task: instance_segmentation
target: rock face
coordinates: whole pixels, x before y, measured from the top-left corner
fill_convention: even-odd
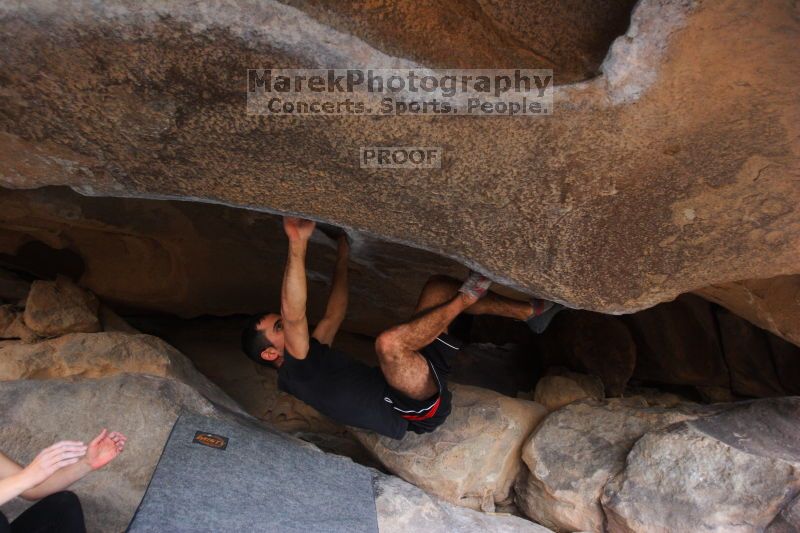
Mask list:
[[[776,363],[769,337],[763,330],[754,327],[747,321],[725,310],[720,310],[716,315],[726,364],[729,370],[731,391],[736,394],[747,397],[762,397],[781,396],[786,393],[777,372],[782,369]],[[789,374],[785,377],[792,379]]]
[[[601,400],[605,398],[603,384],[598,377],[566,371],[561,372],[552,372],[538,381],[534,393],[534,401],[542,405],[549,411],[554,411],[575,401],[586,398]]]
[[[38,338],[36,334],[27,327],[24,321],[23,312],[17,306],[11,305],[2,305],[0,308],[0,339],[19,339],[25,342],[32,342]]]
[[[617,317],[582,311],[569,311],[558,314],[545,334],[536,337],[537,352],[541,353],[546,366],[565,366],[579,372],[598,376],[602,380],[606,395],[613,397],[621,396],[637,365],[637,346],[626,324]]]
[[[798,524],[792,502],[800,492],[800,397],[752,401],[738,405],[717,415],[684,421],[647,434],[637,442],[627,457],[624,469],[604,487],[602,501],[610,531],[712,531],[751,532],[763,531],[775,520]]]
[[[78,287],[65,278],[60,277],[55,281],[35,281],[31,286],[25,306],[24,320],[27,327],[39,336],[46,337],[52,337],[69,333],[93,333],[101,330],[101,326],[98,316],[99,302],[94,295]]]
[[[30,283],[25,281],[15,274],[0,267],[0,301],[4,300],[12,304],[16,304],[25,299],[30,288]]]
[[[560,531],[602,531],[604,527],[604,514],[600,504],[601,495],[605,484],[625,467],[625,459],[634,443],[645,433],[676,422],[693,418],[702,412],[700,407],[687,405],[669,409],[649,406],[643,398],[611,399],[602,403],[591,400],[583,400],[568,405],[552,413],[542,422],[523,447],[522,456],[527,468],[516,484],[517,504],[525,514],[540,523]]]
[[[545,415],[547,410],[532,402],[508,398],[493,392],[467,386],[451,385],[453,393],[453,409],[446,422],[433,433],[418,435],[410,432],[401,440],[392,440],[370,432],[356,431],[358,438],[387,469],[426,491],[454,504],[493,512],[496,504],[509,503],[512,486],[521,466],[520,451],[523,442]]]
[[[433,497],[416,487],[393,476],[378,475],[376,481],[376,506],[379,522],[380,533],[406,533],[412,531],[423,531],[431,533],[483,533],[488,531],[500,533],[549,533],[549,529],[526,520],[509,515],[484,513],[452,505]]]
[[[594,311],[631,312],[713,284],[797,274],[800,245],[799,185],[797,181],[800,72],[795,48],[800,25],[792,2],[699,2],[645,0],[637,3],[626,35],[616,40],[602,64],[602,75],[583,83],[558,87],[553,120],[501,117],[474,119],[421,116],[411,118],[342,116],[313,118],[247,116],[242,88],[247,69],[264,66],[313,67],[337,65],[410,66],[404,47],[373,38],[379,31],[359,32],[375,13],[364,15],[354,27],[340,26],[322,3],[296,2],[307,13],[277,2],[115,1],[101,3],[5,0],[0,6],[4,112],[0,121],[0,180],[6,187],[23,188],[62,184],[88,194],[203,200],[269,211],[297,213],[452,257],[524,291]],[[402,175],[361,168],[355,163],[358,147],[384,143],[442,146],[447,154],[443,168]],[[500,34],[535,39],[522,13],[538,12],[534,6],[483,2],[477,21],[497,21]],[[403,33],[436,36],[447,28],[415,26]],[[561,10],[570,21],[584,10]],[[435,63],[435,57],[417,53],[414,57]]]
[[[736,314],[745,318],[756,325],[800,346],[800,275],[788,275],[765,279],[747,280],[718,285],[709,286],[696,293],[727,308]]]
[[[724,309],[693,296],[685,295],[676,300],[625,318],[637,342],[637,366],[633,377],[654,382],[682,385],[696,385],[702,395],[728,401],[738,398],[780,396],[797,392],[800,381],[800,348],[751,324],[745,320]]]
[[[800,395],[800,348],[797,346],[773,337],[769,339],[773,362],[780,381],[783,387],[789,394]]]
[[[800,530],[800,496],[798,496],[784,508],[765,531],[768,533],[793,533]]]
[[[695,295],[688,294],[637,313],[618,317],[576,310],[564,311],[557,316],[544,334],[533,337],[530,352],[546,368],[562,366],[581,373],[596,375],[601,379],[607,397],[621,397],[629,385],[636,387],[644,383],[680,388],[695,400],[702,398],[714,402],[756,397],[767,397],[798,393],[800,385],[800,348]]]
[[[147,335],[134,335],[116,332],[105,332],[90,334],[70,334],[54,339],[28,344],[10,341],[0,342],[0,381],[27,379],[47,379],[77,377],[94,378],[124,373],[138,373],[175,378],[192,386],[200,393],[219,404],[236,411],[241,410],[228,396],[195,369],[185,356],[160,339]]]
[[[517,502],[521,509],[535,520],[559,531],[718,531],[757,532],[770,527],[775,531],[789,530],[797,523],[795,498],[800,494],[800,450],[797,433],[800,426],[800,398],[786,397],[712,406],[678,403],[667,408],[650,406],[643,398],[613,399],[602,403],[586,400],[573,403],[551,414],[536,430],[522,451],[527,470],[517,483]]]
[[[133,334],[141,333],[134,328],[107,306],[102,303],[99,310],[99,317],[103,331],[108,332],[115,332]]]
[[[717,331],[714,311],[708,303],[700,298],[689,295],[624,318],[634,337],[637,349],[636,367],[632,377],[647,381],[672,384],[710,386],[727,386],[730,382],[722,347]]]

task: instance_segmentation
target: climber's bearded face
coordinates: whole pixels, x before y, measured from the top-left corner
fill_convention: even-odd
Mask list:
[[[265,349],[261,355],[263,359],[274,362],[278,367],[283,362],[284,352],[284,340],[283,321],[281,315],[275,313],[271,313],[264,316],[257,327],[265,336],[272,346]]]

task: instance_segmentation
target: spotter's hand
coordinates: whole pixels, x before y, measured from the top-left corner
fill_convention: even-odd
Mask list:
[[[101,433],[89,444],[85,459],[93,470],[101,468],[117,457],[124,449],[127,438],[124,434],[117,432],[109,432],[104,428]]]

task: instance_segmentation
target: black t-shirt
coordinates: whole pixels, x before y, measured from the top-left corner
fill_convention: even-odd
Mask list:
[[[353,359],[341,352],[321,343],[312,337],[309,341],[309,351],[305,360],[296,359],[286,350],[283,364],[278,371],[278,385],[280,389],[293,395],[339,423],[373,431],[395,439],[402,438],[407,429],[408,422],[396,413],[385,399],[388,385],[380,369],[371,367]]]

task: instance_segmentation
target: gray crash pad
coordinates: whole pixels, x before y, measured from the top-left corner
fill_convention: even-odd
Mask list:
[[[372,476],[369,470],[347,459],[308,448],[283,434],[266,429],[246,419],[222,420],[185,412],[176,421],[145,495],[129,527],[130,532],[231,531],[308,532],[374,532],[378,531]]]

